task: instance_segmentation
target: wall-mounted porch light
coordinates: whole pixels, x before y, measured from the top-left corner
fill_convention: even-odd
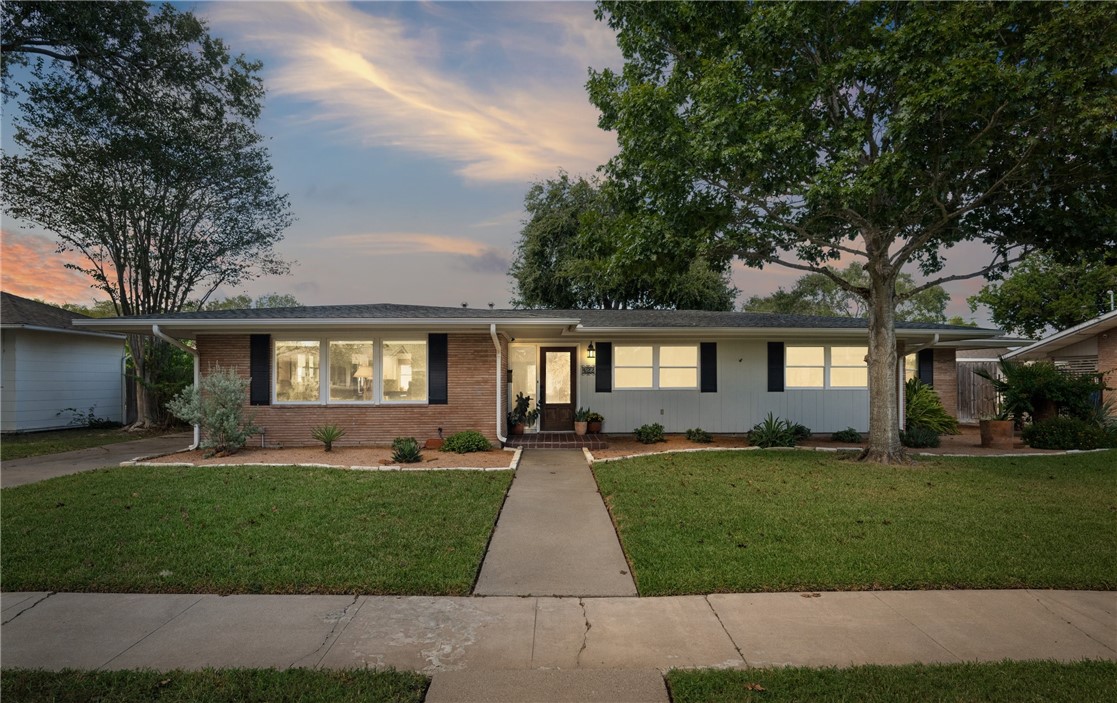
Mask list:
[[[596,352],[594,343],[591,341],[588,346],[587,351],[587,359],[594,362],[595,358]]]

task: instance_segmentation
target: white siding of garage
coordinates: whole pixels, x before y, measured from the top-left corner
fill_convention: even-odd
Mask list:
[[[3,331],[3,387],[2,428],[4,432],[50,429],[69,426],[71,413],[58,413],[65,408],[76,408],[85,414],[92,406],[97,417],[121,422],[123,340],[87,335],[19,329]]]

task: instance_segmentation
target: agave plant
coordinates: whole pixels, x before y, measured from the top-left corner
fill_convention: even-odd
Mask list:
[[[332,444],[346,434],[345,429],[333,424],[328,424],[312,428],[312,438],[323,443],[325,447],[326,452],[332,451]]]

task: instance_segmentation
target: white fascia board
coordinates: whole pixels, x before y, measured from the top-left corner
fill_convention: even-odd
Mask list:
[[[1014,351],[1008,354],[1003,358],[1040,358],[1049,353],[1083,340],[1110,329],[1117,327],[1117,311],[1111,311],[1098,317],[1054,334],[1031,345]]]
[[[685,336],[750,338],[797,337],[817,338],[822,337],[863,338],[868,336],[867,328],[814,328],[780,327],[759,328],[755,327],[713,327],[629,328],[587,327],[577,326],[568,333],[584,337],[681,337]],[[896,337],[903,340],[924,338],[930,341],[937,333],[941,339],[948,336],[958,340],[970,340],[976,337],[993,337],[1000,334],[1000,330],[953,330],[895,329]]]
[[[242,319],[194,319],[182,318],[172,319],[117,318],[74,321],[84,327],[96,327],[131,333],[150,333],[152,325],[157,325],[166,332],[187,331],[191,333],[215,331],[295,330],[349,328],[387,328],[463,329],[474,328],[488,331],[492,323],[501,328],[520,326],[567,328],[579,322],[572,319],[541,319],[429,318],[264,318]]]
[[[104,338],[124,340],[126,335],[107,332],[101,332],[78,330],[74,330],[52,327],[18,324],[6,324],[0,326],[3,329],[15,329],[63,334],[89,336]]]

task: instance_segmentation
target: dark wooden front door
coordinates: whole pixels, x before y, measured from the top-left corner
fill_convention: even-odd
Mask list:
[[[541,394],[539,405],[541,410],[540,431],[572,431],[576,400],[574,348],[547,348],[540,348],[540,378]]]

